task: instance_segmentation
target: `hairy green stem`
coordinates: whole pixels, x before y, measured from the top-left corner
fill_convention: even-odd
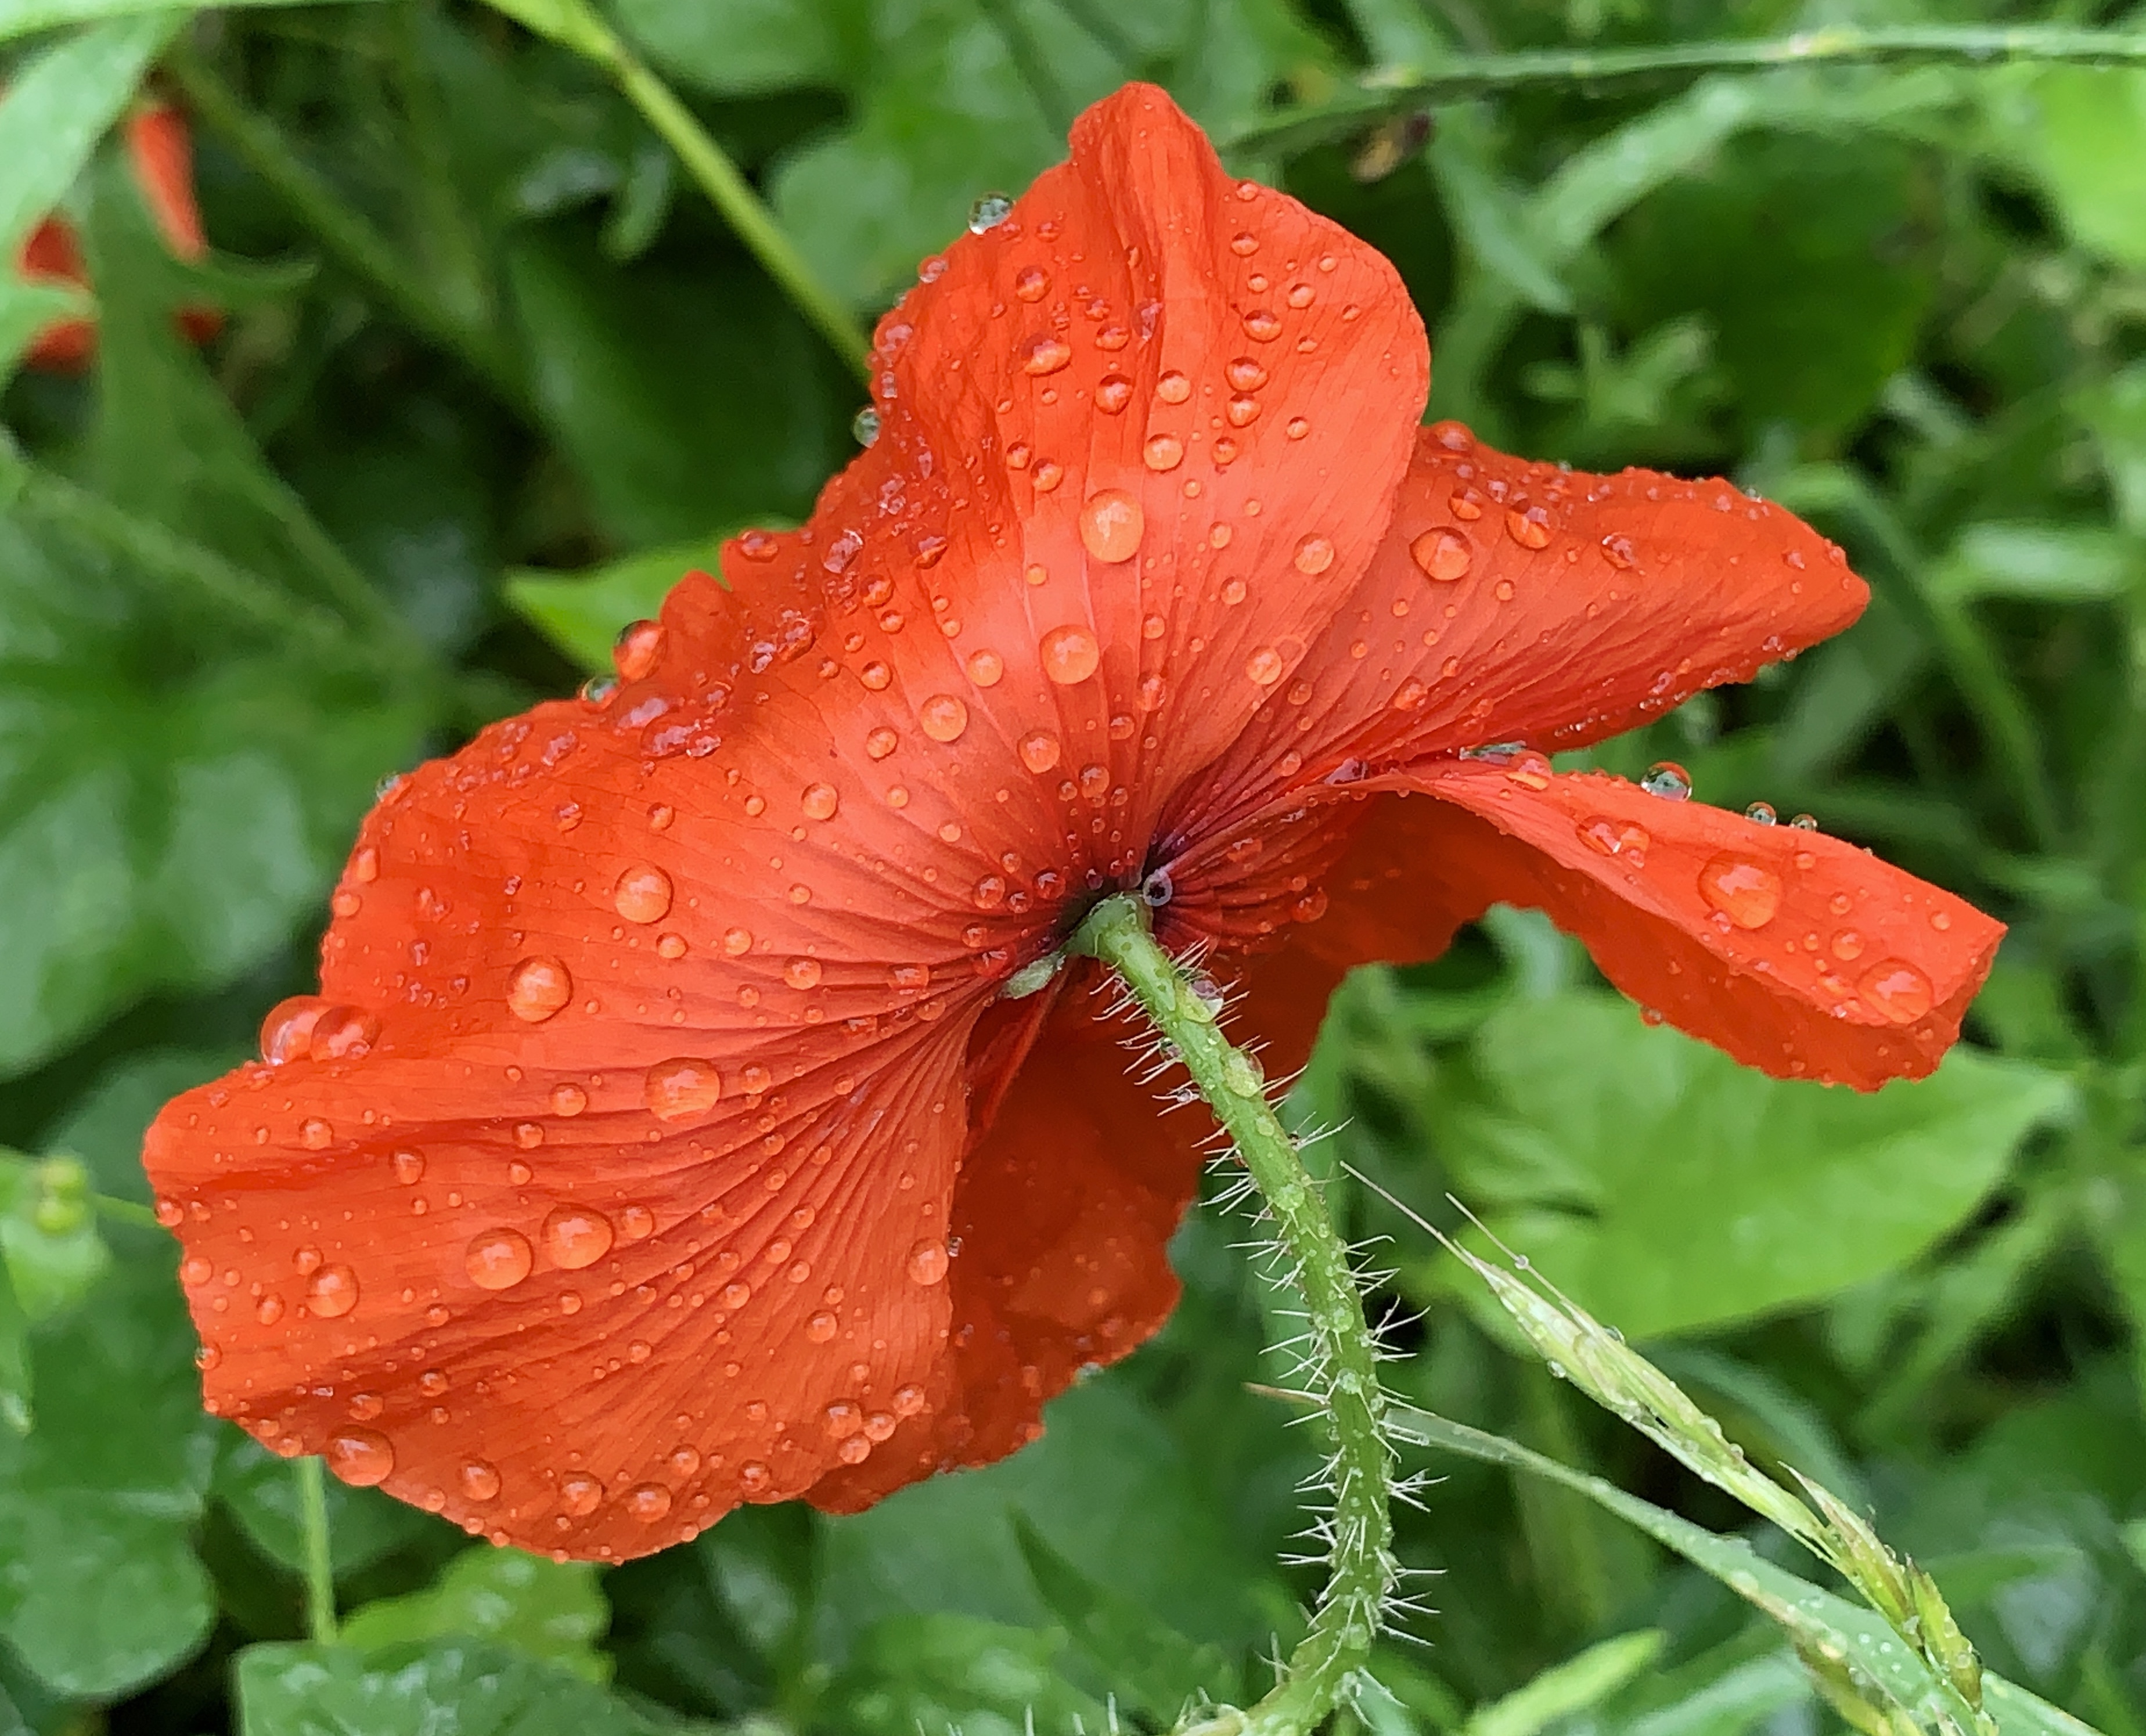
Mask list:
[[[299,1495],[300,1514],[305,1554],[305,1612],[309,1638],[317,1645],[334,1644],[338,1633],[323,1460],[310,1454],[292,1462]]]
[[[1354,92],[1315,109],[1277,116],[1230,139],[1230,147],[1249,152],[1296,149],[1410,112],[1533,87],[1576,85],[1601,92],[1669,75],[1694,76],[1716,71],[1752,72],[1791,66],[1895,64],[1986,66],[2021,61],[2116,66],[2146,66],[2146,32],[2105,31],[2059,26],[1936,26],[1829,27],[1769,39],[1708,41],[1584,52],[1551,50],[1454,57],[1434,70],[1415,71]]]
[[[295,146],[269,119],[253,110],[182,40],[167,52],[162,64],[195,114],[227,143],[250,170],[267,183],[337,260],[422,338],[468,363],[509,405],[522,407],[527,397],[495,332],[460,317],[437,297],[389,242],[325,180],[302,161]]]
[[[1373,1341],[1347,1252],[1292,1141],[1270,1105],[1257,1065],[1218,1030],[1215,1010],[1152,936],[1147,907],[1135,897],[1119,894],[1098,905],[1074,935],[1068,950],[1096,958],[1112,970],[1190,1073],[1263,1196],[1307,1313],[1307,1372],[1330,1434],[1333,1450],[1330,1578],[1310,1629],[1293,1653],[1275,1690],[1247,1713],[1210,1719],[1202,1729],[1251,1736],[1304,1736],[1332,1710],[1366,1662],[1395,1573],[1389,1505],[1392,1469]]]
[[[834,350],[861,377],[869,378],[869,345],[849,310],[818,278],[734,162],[662,80],[640,58],[587,0],[492,0],[496,7],[529,28],[566,46],[601,67],[676,154],[750,252]]]

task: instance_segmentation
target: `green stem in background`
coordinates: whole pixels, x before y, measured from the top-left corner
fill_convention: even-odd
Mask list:
[[[586,0],[492,0],[497,8],[530,29],[571,48],[604,69],[654,130],[667,142],[736,233],[804,316],[861,379],[870,380],[869,344],[847,308],[818,278],[736,164],[676,94],[643,62]]]
[[[1579,86],[1591,94],[1672,75],[1695,76],[1711,72],[1753,72],[1794,66],[1955,65],[1977,67],[2018,62],[2146,67],[2146,35],[2055,26],[1991,27],[1906,26],[1864,28],[1841,25],[1770,39],[1710,41],[1575,52],[1552,50],[1455,57],[1434,70],[1410,70],[1314,109],[1280,114],[1228,140],[1228,147],[1251,152],[1302,148],[1406,112],[1530,88]]]
[[[1375,1349],[1346,1251],[1291,1140],[1269,1103],[1259,1067],[1217,1029],[1215,1010],[1152,936],[1146,905],[1133,896],[1118,894],[1096,906],[1072,937],[1068,950],[1098,959],[1115,972],[1190,1074],[1238,1153],[1267,1207],[1306,1311],[1310,1378],[1321,1402],[1333,1448],[1330,1576],[1316,1614],[1273,1692],[1245,1714],[1225,1714],[1198,1727],[1220,1736],[1303,1736],[1331,1711],[1365,1663],[1396,1573],[1389,1509],[1392,1459],[1382,1431],[1385,1402],[1378,1383]]]
[[[335,1644],[338,1631],[325,1486],[324,1463],[319,1457],[307,1455],[292,1462],[298,1490],[301,1522],[305,1552],[305,1610],[309,1639],[317,1645]]]
[[[269,119],[251,109],[183,40],[167,51],[162,65],[197,116],[227,143],[248,168],[265,182],[342,264],[422,338],[469,363],[508,404],[522,407],[526,396],[495,333],[452,312],[390,242],[325,180],[303,162],[296,146]]]

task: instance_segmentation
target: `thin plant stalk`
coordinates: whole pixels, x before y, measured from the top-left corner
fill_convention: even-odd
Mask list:
[[[292,1468],[297,1487],[304,1547],[305,1609],[308,1636],[317,1645],[335,1644],[338,1631],[322,1459],[310,1454],[293,1461]]]
[[[1275,1689],[1250,1711],[1202,1716],[1200,1736],[1304,1736],[1339,1704],[1367,1659],[1396,1575],[1390,1513],[1393,1456],[1383,1431],[1385,1402],[1376,1373],[1377,1352],[1348,1255],[1293,1141],[1275,1115],[1257,1064],[1218,1029],[1216,1008],[1155,940],[1145,903],[1120,894],[1095,906],[1069,943],[1069,950],[1098,959],[1112,970],[1190,1076],[1235,1147],[1272,1221],[1282,1261],[1305,1304],[1308,1339],[1305,1379],[1320,1404],[1332,1452],[1329,1481],[1333,1504],[1319,1532],[1330,1541],[1329,1579],[1309,1629],[1290,1658]]]

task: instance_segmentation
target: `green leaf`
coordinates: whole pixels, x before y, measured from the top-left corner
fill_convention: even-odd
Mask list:
[[[307,1559],[297,1484],[289,1461],[273,1454],[236,1429],[223,1429],[211,1492],[245,1534],[264,1554],[292,1573],[302,1573]],[[359,1571],[406,1545],[437,1523],[415,1508],[394,1499],[377,1489],[357,1488],[331,1477],[325,1484],[332,1566],[339,1576]]]
[[[202,1414],[187,1348],[192,1344],[166,1245],[143,1238],[83,1306],[32,1332],[32,1352],[37,1399],[37,1428],[24,1439],[0,1434],[0,1635],[54,1693],[77,1698],[112,1699],[165,1674],[202,1643],[215,1617],[211,1584],[188,1544],[208,1478],[212,1424]]]
[[[1874,1095],[1768,1078],[1667,1027],[1648,1028],[1628,1004],[1596,992],[1505,1006],[1484,1024],[1472,1047],[1473,1089],[1450,1081],[1440,1099],[1444,1149],[1464,1197],[1490,1205],[1490,1226],[1592,1312],[1639,1339],[1739,1319],[1814,1300],[1910,1260],[1965,1218],[1997,1182],[2022,1135],[2064,1110],[2070,1095],[2063,1080],[2041,1069],[1957,1050],[1928,1080],[1894,1083]]]
[[[629,556],[579,574],[564,575],[527,570],[508,573],[503,587],[507,602],[565,654],[591,672],[609,673],[612,667],[612,646],[620,631],[634,621],[656,616],[666,596],[686,571],[697,567],[714,573],[726,532],[702,541]]]
[[[94,24],[13,71],[0,104],[0,258],[12,260],[37,224],[58,204],[97,143],[125,107],[148,65],[177,28],[184,13],[167,11]]]
[[[1025,1517],[1016,1513],[1013,1521],[1019,1544],[1039,1595],[1100,1674],[1124,1701],[1167,1726],[1174,1724],[1187,1704],[1200,1696],[1225,1702],[1239,1690],[1238,1673],[1218,1646],[1194,1644],[1158,1616],[1090,1579],[1051,1544]]]
[[[1551,1724],[1587,1710],[1609,1697],[1660,1657],[1665,1636],[1661,1630],[1649,1629],[1626,1634],[1596,1644],[1575,1656],[1547,1669],[1520,1689],[1474,1712],[1468,1719],[1464,1736],[1536,1736]]]
[[[846,38],[854,8],[836,0],[731,0],[721,7],[697,4],[692,0],[620,0],[615,13],[628,32],[664,69],[712,92],[735,94],[777,90],[798,85],[836,83],[846,68]]]
[[[33,1384],[28,1341],[29,1322],[17,1296],[7,1260],[0,1258],[0,1424],[17,1435],[27,1434],[32,1427]]]
[[[68,286],[0,280],[0,386],[4,386],[33,340],[53,321],[87,312],[92,304],[86,294]]]
[[[382,1654],[402,1644],[444,1639],[487,1640],[601,1686],[610,1679],[613,1661],[597,1648],[609,1621],[609,1610],[592,1562],[556,1563],[509,1548],[480,1545],[454,1556],[430,1589],[365,1604],[347,1617],[341,1626],[340,1643],[369,1654]]]
[[[83,1160],[97,1192],[147,1204],[151,1195],[140,1160],[143,1135],[165,1101],[213,1078],[253,1056],[252,1050],[139,1050],[100,1073],[89,1089],[50,1128],[42,1142],[52,1150],[75,1153]]]
[[[618,544],[633,548],[706,540],[713,530],[769,511],[799,516],[836,460],[853,449],[847,430],[855,388],[837,380],[818,340],[782,304],[763,276],[741,265],[683,272],[648,261],[629,271],[605,258],[592,235],[556,226],[519,235],[507,253],[507,281],[527,352],[532,392],[546,424],[586,486],[599,521]]]
[[[234,1665],[239,1736],[409,1736],[415,1731],[455,1736],[651,1736],[654,1732],[706,1728],[651,1719],[623,1700],[581,1679],[499,1646],[450,1641],[372,1659],[347,1649],[290,1644],[254,1645],[240,1653]]]
[[[1962,529],[1949,558],[1938,566],[1927,581],[1933,592],[1958,603],[1993,596],[2060,603],[2109,600],[2124,596],[2146,575],[2146,563],[2134,543],[2119,533],[2099,526],[1981,521]]]
[[[1107,1709],[1064,1679],[1059,1667],[1069,1645],[1063,1634],[1033,1631],[956,1614],[890,1617],[863,1634],[851,1666],[828,1692],[832,1716],[829,1726],[850,1736],[1012,1736],[1109,1729]]]
[[[62,27],[149,14],[165,19],[178,20],[200,8],[187,3],[173,4],[172,0],[0,0],[0,42]],[[241,6],[329,3],[329,0],[216,0],[218,8]]]
[[[0,1246],[21,1311],[32,1322],[43,1319],[80,1302],[108,1268],[111,1256],[98,1230],[84,1166],[72,1158],[57,1157],[35,1160],[0,1153]]]
[[[2043,181],[2065,227],[2078,242],[2129,267],[2146,266],[2146,73],[2131,70],[2048,67],[2020,77],[1999,98],[2004,124],[2000,136]]]

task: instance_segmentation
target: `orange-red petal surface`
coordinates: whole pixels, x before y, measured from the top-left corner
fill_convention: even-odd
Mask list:
[[[1343,766],[1376,767],[1494,743],[1520,741],[1551,751],[1585,745],[1667,711],[1705,687],[1747,680],[1759,668],[1848,626],[1867,601],[1867,587],[1845,567],[1842,551],[1789,513],[1720,481],[1689,481],[1638,469],[1605,477],[1510,457],[1484,446],[1456,423],[1423,428],[1388,532],[1375,559],[1275,706],[1252,723],[1198,794],[1209,811],[1263,797],[1278,783],[1319,778]],[[1200,826],[1204,814],[1186,812],[1178,827]]]

